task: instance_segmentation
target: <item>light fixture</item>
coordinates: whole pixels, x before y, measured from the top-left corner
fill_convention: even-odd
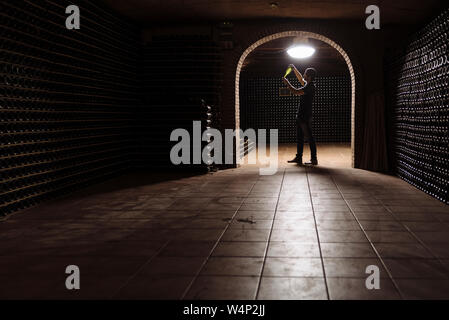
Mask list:
[[[308,40],[307,38],[303,37],[299,36],[301,37],[296,37],[293,41],[293,46],[288,49],[287,51],[288,55],[294,58],[301,58],[299,59],[307,58],[313,55],[316,51],[313,47],[309,45]]]

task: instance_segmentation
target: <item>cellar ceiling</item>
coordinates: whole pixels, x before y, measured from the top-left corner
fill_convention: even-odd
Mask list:
[[[350,0],[235,0],[110,0],[102,0],[106,4],[128,17],[143,24],[181,22],[206,20],[210,21],[267,18],[292,18],[360,20],[366,18],[365,9],[370,3],[380,6],[382,23],[389,24],[415,24],[430,18],[447,5],[447,1],[437,0],[382,0],[372,1]]]

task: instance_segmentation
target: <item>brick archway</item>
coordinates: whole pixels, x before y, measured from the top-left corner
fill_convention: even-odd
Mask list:
[[[342,47],[332,40],[327,37],[317,33],[304,31],[285,31],[266,36],[255,42],[244,51],[238,62],[235,77],[235,113],[236,145],[236,160],[240,159],[240,143],[239,145],[240,138],[238,129],[240,129],[240,102],[239,97],[240,91],[239,85],[240,75],[244,60],[253,50],[263,44],[273,40],[285,37],[289,37],[302,36],[319,40],[328,44],[337,50],[343,57],[349,69],[351,80],[351,141],[352,167],[354,167],[355,157],[354,147],[355,141],[355,106],[356,102],[355,97],[355,74],[353,65],[348,55]]]

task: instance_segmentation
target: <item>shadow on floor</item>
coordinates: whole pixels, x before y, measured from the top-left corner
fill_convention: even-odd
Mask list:
[[[124,189],[132,188],[160,183],[170,181],[188,178],[196,176],[200,176],[209,174],[205,170],[189,169],[164,169],[162,170],[134,170],[130,171],[94,185],[90,186],[75,193],[71,196],[81,196],[118,191]]]

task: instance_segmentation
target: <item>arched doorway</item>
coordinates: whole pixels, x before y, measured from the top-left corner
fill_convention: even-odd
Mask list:
[[[235,78],[235,119],[236,141],[240,141],[239,131],[240,127],[240,86],[239,88],[240,80],[240,75],[244,61],[250,53],[258,47],[270,41],[286,37],[294,37],[299,36],[316,39],[324,42],[331,46],[339,52],[345,61],[349,70],[351,82],[351,159],[352,167],[354,167],[354,162],[355,156],[354,152],[355,134],[355,75],[353,65],[347,53],[335,42],[327,37],[317,33],[301,31],[284,31],[267,36],[260,39],[247,48],[243,53],[238,61]],[[236,143],[235,153],[237,161],[240,159],[240,144]]]

